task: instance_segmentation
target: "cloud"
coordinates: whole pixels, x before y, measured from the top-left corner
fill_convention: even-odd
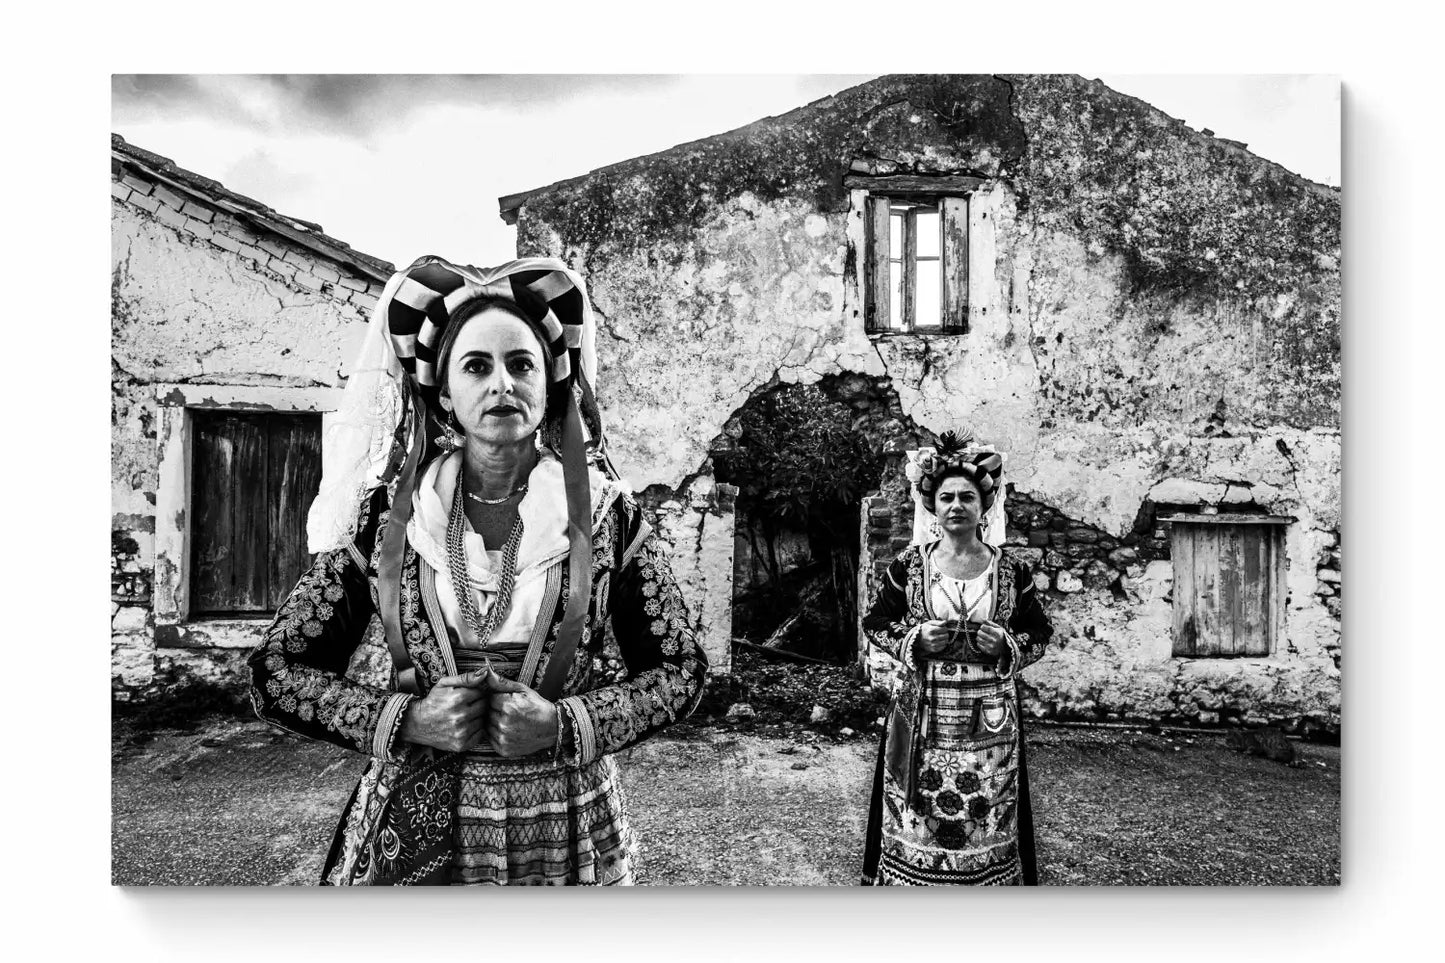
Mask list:
[[[230,122],[265,133],[321,131],[367,137],[382,127],[404,123],[413,113],[437,106],[502,105],[520,109],[556,104],[591,95],[664,91],[682,79],[671,75],[576,75],[548,74],[471,75],[281,74],[273,75],[114,75],[112,79],[112,123],[121,124],[165,118],[173,121],[203,119]]]

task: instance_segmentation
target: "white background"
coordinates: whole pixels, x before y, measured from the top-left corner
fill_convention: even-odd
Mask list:
[[[133,960],[928,959],[1210,960],[1410,958],[1439,941],[1439,578],[1439,312],[1432,294],[1440,272],[1438,40],[1402,3],[1292,5],[1282,13],[1261,2],[1029,4],[1025,5],[823,4],[799,12],[782,3],[595,3],[576,12],[557,4],[490,5],[348,4],[313,10],[295,2],[234,5],[135,3],[90,9],[32,4],[7,13],[4,264],[11,270],[6,317],[11,377],[5,378],[8,673],[3,701],[7,752],[0,842],[12,958]],[[105,184],[110,72],[176,71],[406,71],[991,72],[995,71],[1341,73],[1345,86],[1346,308],[1345,714],[1344,886],[1317,890],[1042,890],[1022,892],[659,889],[624,892],[365,892],[112,889],[109,884],[108,555],[108,206]]]

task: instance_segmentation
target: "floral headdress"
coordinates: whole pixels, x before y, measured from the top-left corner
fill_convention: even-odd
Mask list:
[[[920,543],[941,537],[934,514],[936,509],[934,497],[941,481],[949,475],[956,474],[969,478],[979,489],[984,513],[983,524],[985,541],[995,545],[1003,542],[1005,525],[1003,471],[1004,455],[990,445],[975,444],[971,434],[965,433],[961,438],[956,432],[948,431],[942,434],[937,445],[910,452],[906,475],[913,484],[915,503],[914,543]]]

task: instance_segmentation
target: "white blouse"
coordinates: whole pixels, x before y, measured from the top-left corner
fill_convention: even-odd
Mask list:
[[[957,579],[943,573],[936,566],[932,566],[931,604],[935,616],[941,620],[952,620],[961,619],[974,622],[988,621],[992,616],[994,605],[994,590],[999,554],[995,549],[990,565],[976,577],[969,579]]]

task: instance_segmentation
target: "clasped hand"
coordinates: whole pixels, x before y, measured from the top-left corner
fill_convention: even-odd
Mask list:
[[[402,721],[399,737],[410,742],[452,752],[464,751],[477,745],[484,735],[495,751],[503,757],[515,758],[555,747],[559,733],[558,707],[522,683],[502,678],[487,668],[440,679],[424,697],[411,703]]]
[[[919,651],[924,654],[931,655],[944,651],[953,639],[958,625],[956,621],[930,620],[922,623],[916,644]],[[976,648],[984,654],[991,657],[997,657],[1003,654],[1006,646],[1005,630],[998,624],[992,621],[987,621],[978,625],[975,638]]]

